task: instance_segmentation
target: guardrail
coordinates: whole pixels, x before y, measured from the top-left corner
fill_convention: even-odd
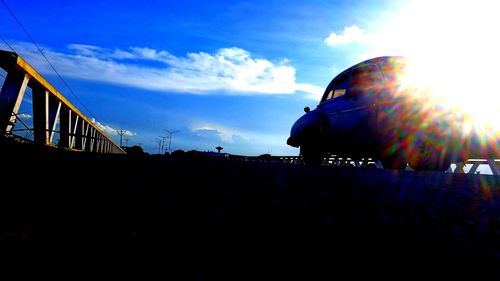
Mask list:
[[[58,122],[59,122],[59,146],[75,150],[103,153],[125,153],[125,151],[83,114],[40,74],[20,56],[16,53],[0,50],[0,67],[6,71],[7,75],[0,92],[0,133],[11,135],[18,116],[18,111],[24,96],[27,87],[31,88],[32,92],[33,120],[33,136],[35,144],[52,145]]]

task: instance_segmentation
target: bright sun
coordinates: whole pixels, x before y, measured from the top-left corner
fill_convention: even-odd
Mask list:
[[[445,106],[458,110],[462,110],[473,116],[475,126],[480,130],[494,131],[500,134],[500,39],[499,35],[500,21],[500,1],[487,1],[483,0],[469,1],[455,1],[421,0],[411,2],[379,25],[379,31],[373,41],[374,52],[407,56],[411,61],[413,78],[431,85],[433,95]]]

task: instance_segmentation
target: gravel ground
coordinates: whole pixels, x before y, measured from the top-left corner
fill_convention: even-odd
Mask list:
[[[311,167],[274,163],[243,162],[192,158],[174,159],[170,158],[97,155],[56,151],[47,152],[28,147],[22,147],[0,146],[0,154],[5,161],[0,188],[0,250],[9,260],[9,264],[43,265],[43,271],[51,274],[65,267],[75,276],[106,269],[107,274],[145,277],[150,275],[173,280],[279,280],[298,279],[309,280],[392,279],[397,280],[431,278],[492,280],[500,279],[500,180],[494,176],[384,170],[364,168]]]

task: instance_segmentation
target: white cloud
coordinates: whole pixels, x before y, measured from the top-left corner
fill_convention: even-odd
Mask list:
[[[250,142],[254,145],[259,146],[259,145],[266,146],[285,146],[287,136],[289,135],[285,132],[286,136],[277,134],[275,135],[254,131],[250,131],[239,128],[234,128],[219,124],[214,123],[200,122],[194,122],[190,127],[191,131],[196,134],[200,134],[200,136],[207,135],[216,135],[222,142],[230,144],[243,141]]]
[[[92,122],[100,129],[104,132],[109,135],[118,135],[117,129],[114,128],[106,124],[104,124],[95,120],[96,119],[92,118]],[[137,135],[137,134],[128,130],[125,130],[124,136],[133,136]]]
[[[321,87],[309,84],[297,83],[296,86],[296,90],[302,92],[308,93],[310,98],[317,100],[321,98],[325,90],[323,87]]]
[[[323,41],[328,45],[334,47],[341,45],[346,45],[352,43],[365,43],[370,41],[371,35],[364,30],[355,25],[350,25],[352,26],[345,27],[342,33],[338,34],[334,32],[330,33],[330,35]]]
[[[198,139],[198,144],[193,143],[192,146],[204,150],[213,150],[215,146],[222,145],[227,153],[247,155],[259,155],[265,153],[270,153],[274,155],[295,155],[298,153],[295,148],[286,145],[286,140],[288,136],[288,132],[276,132],[273,134],[254,131],[250,131],[239,128],[234,128],[219,124],[203,122],[194,122],[189,129],[194,136],[190,139]]]
[[[27,119],[31,119],[32,117],[32,115],[25,113],[21,113],[17,115],[19,118]]]
[[[222,142],[227,143],[234,143],[235,139],[248,139],[240,133],[235,130],[224,126],[213,124],[201,124],[190,129],[198,136],[202,136],[207,135],[217,136]]]
[[[113,50],[91,45],[72,44],[63,50],[56,50],[46,47],[42,48],[53,64],[63,76],[123,85],[151,90],[181,92],[197,94],[225,93],[235,95],[268,94],[291,94],[299,91],[313,94],[317,94],[307,91],[315,86],[305,87],[301,84],[296,83],[295,70],[286,59],[273,62],[263,58],[252,57],[251,53],[240,48],[222,48],[211,54],[205,52],[189,53],[185,56],[175,56],[166,51],[157,50],[145,47],[132,47],[127,50],[115,49]],[[34,65],[36,69],[45,74],[53,74],[51,69],[33,46],[25,42],[17,42],[12,44],[16,50],[30,63]]]

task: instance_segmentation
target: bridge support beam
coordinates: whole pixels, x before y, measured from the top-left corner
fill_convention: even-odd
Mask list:
[[[60,102],[49,96],[48,103],[48,122],[49,128],[48,126],[49,138],[48,143],[52,145],[56,131],[57,125],[59,121],[59,117],[61,108],[61,102]]]
[[[487,161],[491,169],[493,175],[500,175],[500,171],[499,171],[498,167],[495,162],[494,159],[488,159]]]
[[[70,148],[75,149],[81,150],[82,148],[82,141],[83,133],[82,135],[83,129],[82,124],[83,120],[77,115],[76,114],[76,119],[75,121],[74,128],[71,145],[70,144]]]
[[[94,152],[95,150],[94,146],[95,142],[96,131],[95,128],[91,127],[90,129],[89,136],[88,151],[90,152]]]
[[[88,146],[89,148],[89,140],[90,130],[91,126],[87,123],[88,122],[82,121],[82,151],[89,151]]]
[[[468,173],[471,174],[475,174],[477,170],[479,167],[480,163],[474,163],[470,169]]]
[[[16,116],[24,96],[25,91],[28,84],[29,79],[28,75],[27,75],[14,69],[9,71],[5,80],[2,88],[0,92],[0,132],[10,134],[13,126],[16,120]]]
[[[48,103],[49,95],[47,91],[41,88],[32,88],[32,94],[33,118],[34,140],[35,144],[49,145],[49,138],[48,107]]]
[[[45,90],[38,88],[33,88],[32,91],[33,118],[34,134],[34,142],[38,144],[48,145],[52,144],[53,140],[56,130],[57,124],[61,110],[61,102],[58,101],[50,96],[47,90]]]
[[[61,108],[61,103],[50,96],[47,90],[35,87],[32,90],[33,122],[34,140],[35,144],[51,145],[54,137]]]
[[[67,147],[71,149],[74,147],[75,139],[76,134],[79,120],[79,116],[70,109],[64,106],[61,108],[60,121],[60,136],[59,145],[63,147]]]
[[[59,128],[60,132],[59,139],[59,146],[64,147],[69,147],[70,143],[71,121],[71,111],[70,109],[66,107],[62,107],[60,111],[60,126]]]
[[[454,173],[465,173],[464,168],[465,164],[464,166],[464,162],[458,162],[457,164],[456,162],[456,167],[454,171]]]

